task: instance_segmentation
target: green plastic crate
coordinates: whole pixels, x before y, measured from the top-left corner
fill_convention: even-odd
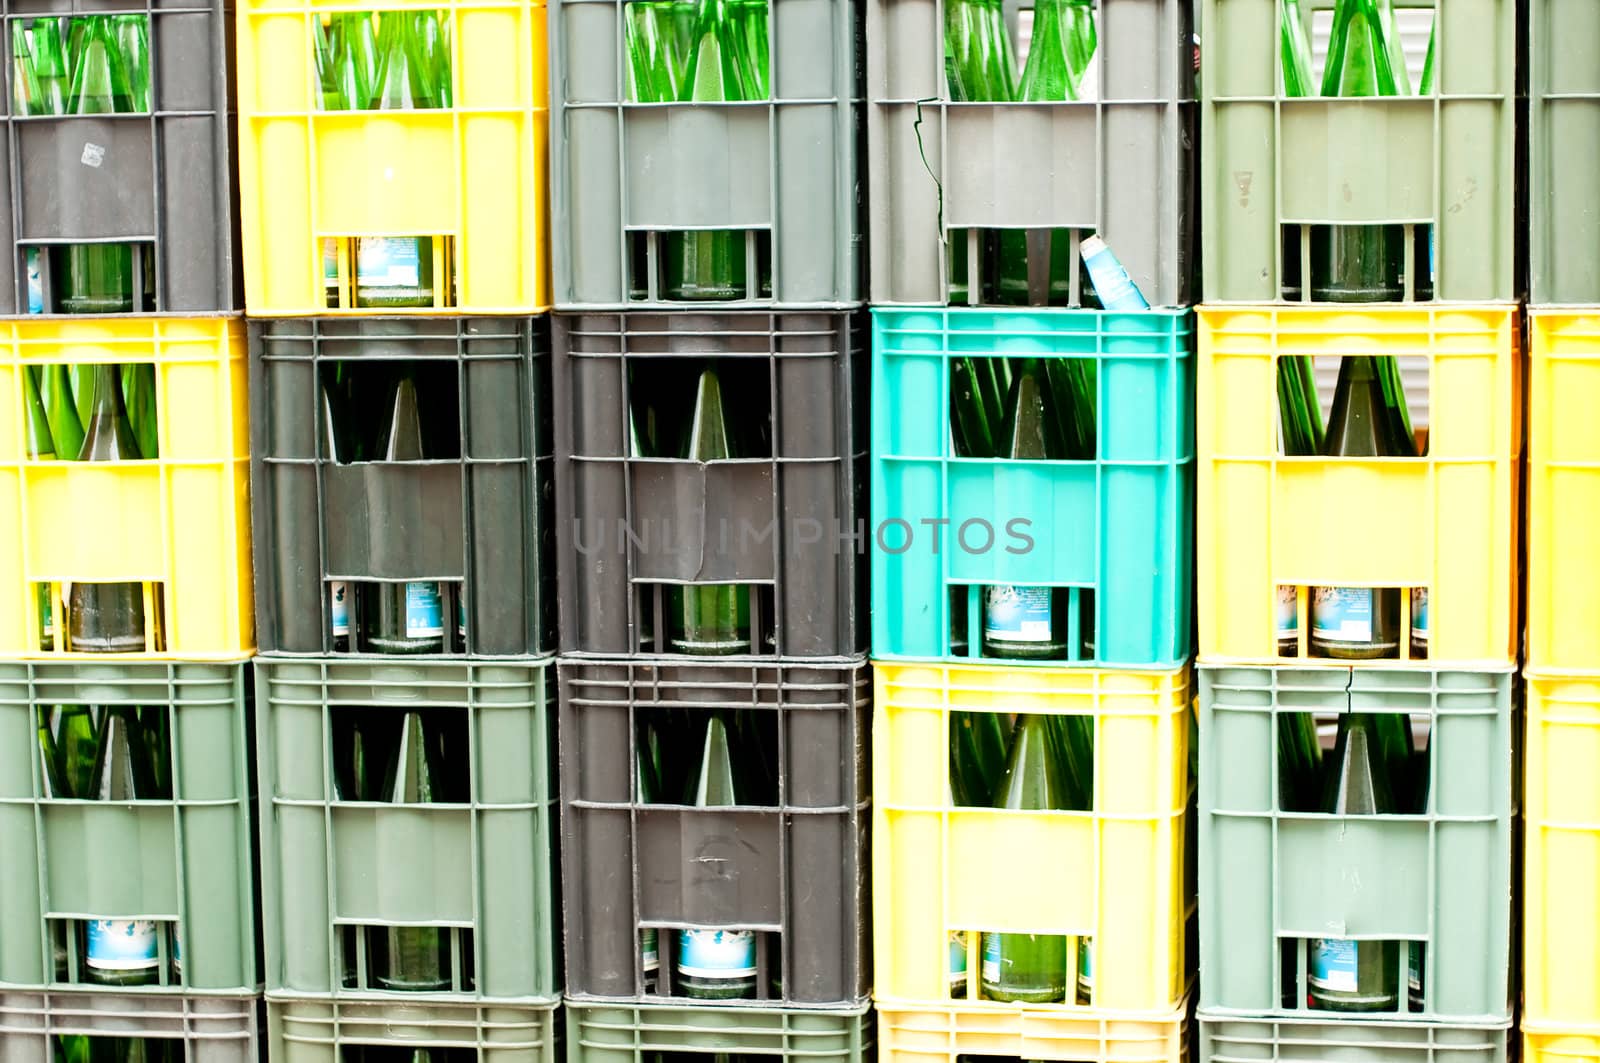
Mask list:
[[[148,663],[73,664],[0,662],[0,986],[29,987],[82,983],[76,949],[68,947],[65,975],[56,966],[52,941],[59,922],[94,918],[145,919],[174,924],[181,943],[181,973],[175,981],[162,963],[164,985],[126,988],[129,993],[251,993],[261,985],[255,922],[249,707],[245,675],[248,664]],[[108,802],[45,798],[39,753],[37,707],[58,704],[166,706],[170,712],[172,799]]]
[[[1399,949],[1400,1011],[1362,1014],[1362,1021],[1500,1023],[1512,1014],[1511,947],[1512,836],[1518,791],[1514,750],[1514,669],[1479,672],[1308,666],[1244,668],[1200,667],[1200,881],[1201,1008],[1213,1015],[1326,1019],[1334,1013],[1305,1008],[1304,963],[1298,964],[1291,999],[1303,1006],[1283,1008],[1279,939],[1343,938],[1418,941],[1426,944],[1421,1012],[1407,1011],[1406,948]],[[1280,713],[1404,712],[1430,720],[1427,811],[1412,815],[1350,816],[1284,811],[1279,804],[1276,720]]]
[[[92,1038],[140,1038],[182,1041],[184,1063],[259,1063],[262,999],[258,996],[215,996],[143,995],[76,990],[0,993],[0,1058],[10,1063],[50,1063],[61,1058],[53,1050],[56,1037],[82,1035]]]
[[[345,1063],[349,1050],[372,1046],[391,1050],[386,1057],[410,1058],[413,1050],[462,1049],[475,1052],[479,1063],[558,1063],[561,1037],[560,1012],[556,1006],[526,1007],[399,1003],[381,1004],[268,998],[268,1060],[272,1063]],[[348,1058],[361,1059],[352,1052]]]
[[[554,868],[554,657],[530,663],[457,663],[437,660],[385,663],[257,658],[258,736],[262,789],[262,898],[268,993],[353,1000],[483,1000],[543,1006],[559,998],[555,949],[558,925]],[[471,802],[401,805],[336,799],[331,762],[330,715],[344,706],[465,713]],[[452,991],[425,994],[385,990],[358,973],[355,989],[345,985],[344,926],[379,927],[398,925],[448,926],[457,954]],[[474,977],[469,984],[462,973],[469,959]]]
[[[1509,1019],[1496,1024],[1472,1025],[1413,1022],[1368,1023],[1351,1019],[1330,1021],[1222,1019],[1202,1011],[1197,1015],[1201,1044],[1200,1063],[1233,1063],[1247,1059],[1264,1063],[1305,1063],[1322,1060],[1337,1060],[1341,1063],[1506,1063],[1511,1024]]]
[[[1201,180],[1205,302],[1281,302],[1282,225],[1345,224],[1425,224],[1433,226],[1434,300],[1503,302],[1520,296],[1517,271],[1516,0],[1455,0],[1437,4],[1398,0],[1397,7],[1434,7],[1438,23],[1435,94],[1427,97],[1290,99],[1280,96],[1280,34],[1276,0],[1203,0],[1200,38],[1202,43]]]
[[[836,1011],[634,1005],[589,1005],[568,1001],[565,1009],[567,1017],[567,1063],[646,1063],[647,1053],[706,1053],[777,1057],[788,1063],[864,1063],[876,1057],[873,1044],[874,1014],[868,1005]]]

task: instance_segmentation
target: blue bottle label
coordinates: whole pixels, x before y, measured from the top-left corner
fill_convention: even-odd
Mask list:
[[[1355,992],[1358,986],[1357,945],[1355,941],[1343,939],[1315,939],[1309,942],[1309,962],[1308,981],[1312,987],[1335,992]]]
[[[1413,640],[1426,646],[1429,638],[1429,592],[1427,588],[1414,588],[1411,593],[1411,636]]]
[[[405,624],[407,637],[431,637],[443,635],[442,599],[438,584],[430,582],[413,582],[406,585],[406,609]]]
[[[951,988],[957,995],[964,995],[968,979],[967,952],[967,943],[965,931],[953,931],[949,933],[947,946],[948,956],[948,975]]]
[[[156,968],[159,964],[156,925],[153,920],[89,920],[86,963],[90,967],[103,970],[132,971]]]
[[[1147,309],[1149,305],[1117,257],[1104,242],[1095,237],[1090,237],[1081,244],[1081,253],[1095,291],[1105,309],[1111,311],[1129,311]]]
[[[981,971],[982,978],[986,983],[996,984],[1001,981],[1001,935],[994,933],[983,934],[982,942]]]
[[[331,238],[323,240],[323,262],[325,278],[325,282],[330,286],[336,285],[338,281],[338,249],[336,240]]]
[[[1366,588],[1317,587],[1313,597],[1312,622],[1313,634],[1321,638],[1343,642],[1370,642],[1373,636],[1373,592]]]
[[[420,241],[414,238],[363,238],[358,241],[357,270],[360,285],[364,287],[417,287],[420,283]]]
[[[991,640],[1028,643],[1051,641],[1051,587],[996,585],[987,588],[985,598],[985,636]]]
[[[335,581],[330,584],[330,605],[332,629],[335,636],[348,636],[350,630],[348,586],[345,582]]]
[[[1092,993],[1094,978],[1093,943],[1092,938],[1084,937],[1079,939],[1078,946],[1079,961],[1078,968],[1078,988],[1080,996],[1086,996]]]
[[[1422,983],[1421,960],[1423,945],[1417,942],[1413,942],[1408,945],[1409,956],[1408,961],[1408,992],[1411,997],[1420,1000],[1422,996]]]
[[[44,304],[39,251],[35,247],[26,252],[26,262],[28,313],[33,314],[44,313]]]
[[[1297,589],[1293,586],[1278,586],[1277,591],[1276,616],[1276,629],[1280,641],[1292,641],[1298,639],[1298,606]]]
[[[734,979],[752,977],[757,974],[755,933],[748,931],[714,929],[692,929],[679,932],[679,973],[686,976],[708,979]]]

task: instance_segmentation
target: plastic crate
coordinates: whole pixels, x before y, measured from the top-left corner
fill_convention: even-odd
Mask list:
[[[561,1014],[556,1006],[541,1007],[472,1006],[440,1004],[379,1004],[269,998],[267,1003],[269,1063],[341,1063],[365,1047],[383,1048],[394,1054],[460,1049],[477,1052],[478,1063],[561,1063]]]
[[[1326,938],[1411,941],[1425,944],[1421,1012],[1397,1011],[1386,1025],[1415,1020],[1494,1024],[1511,1016],[1511,867],[1517,787],[1513,731],[1514,671],[1372,670],[1343,667],[1209,668],[1200,667],[1200,890],[1213,901],[1201,907],[1202,1008],[1211,1014],[1318,1018],[1331,1013],[1282,1007],[1280,940]],[[1278,793],[1278,713],[1401,712],[1430,723],[1427,811],[1421,814],[1354,816],[1285,811]],[[1290,997],[1304,1001],[1303,966]]]
[[[1016,1004],[1008,1013],[957,1005],[920,1007],[880,998],[878,1002],[879,1063],[957,1063],[963,1057],[1012,1057],[1044,1061],[1076,1061],[1080,1063],[1186,1063],[1193,1058],[1189,1002],[1184,1002],[1164,1013],[1148,1014],[1079,1009],[1080,1015]]]
[[[1586,5],[1540,0],[1528,7],[1526,71],[1528,100],[1529,173],[1527,178],[1530,271],[1528,297],[1532,304],[1600,304],[1600,257],[1590,252],[1600,238],[1600,219],[1594,210],[1591,190],[1577,175],[1600,153],[1600,125],[1596,118],[1596,101],[1600,99],[1600,48],[1596,42],[1596,13]]]
[[[727,1054],[748,1057],[864,1063],[873,1058],[873,1012],[864,1005],[853,1010],[828,1012],[806,1010],[690,1008],[648,1005],[621,1006],[568,1002],[567,1063],[648,1063],[655,1053]]]
[[[552,177],[556,306],[560,309],[644,309],[696,304],[669,301],[657,265],[666,233],[719,228],[743,232],[747,249],[770,248],[770,294],[761,291],[758,268],[747,271],[747,299],[716,302],[715,307],[819,308],[855,304],[864,299],[858,156],[861,151],[860,0],[797,0],[771,5],[768,20],[771,98],[761,102],[640,104],[630,100],[622,13],[626,0],[555,0],[552,45],[554,100]],[[648,272],[647,285],[636,293],[633,277]]]
[[[182,1042],[180,1058],[190,1063],[259,1063],[262,1001],[260,997],[182,996],[153,997],[101,992],[0,993],[0,1056],[15,1063],[47,1063],[61,1057],[56,1037],[80,1035],[113,1038],[149,1038]]]
[[[938,0],[871,0],[868,6],[868,48],[872,297],[875,304],[944,304],[950,301],[950,262],[971,255],[959,235],[979,229],[1075,229],[1071,260],[1077,261],[1077,238],[1098,232],[1112,248],[1152,305],[1187,305],[1191,300],[1195,208],[1191,202],[1195,96],[1191,6],[1177,0],[1104,0],[1095,6],[1099,33],[1098,80],[1083,102],[1009,104],[950,102],[946,83],[943,4]],[[1071,270],[1071,302],[1079,306],[1080,278]],[[967,277],[982,275],[970,258]]]
[[[1206,302],[1279,302],[1284,272],[1282,226],[1394,224],[1432,227],[1433,299],[1442,301],[1475,302],[1518,299],[1516,187],[1519,158],[1515,147],[1517,6],[1514,0],[1483,0],[1470,4],[1407,2],[1404,7],[1433,7],[1438,21],[1436,92],[1431,96],[1372,98],[1288,98],[1281,95],[1278,8],[1271,0],[1203,0],[1200,35],[1206,44],[1201,109],[1201,174]],[[1417,233],[1417,258],[1428,261],[1428,246]],[[1414,298],[1414,278],[1407,277],[1406,300]]]
[[[1203,1011],[1198,1016],[1201,1063],[1235,1063],[1246,1059],[1284,1063],[1334,1059],[1351,1063],[1506,1063],[1511,1030],[1509,1018],[1500,1024],[1470,1025],[1411,1022],[1368,1023],[1343,1020],[1328,1021],[1239,1019],[1212,1016]]]
[[[170,926],[181,946],[181,976],[165,968],[162,985],[110,991],[139,995],[188,993],[250,993],[260,985],[254,881],[249,705],[245,664],[152,664],[119,662],[99,665],[15,662],[0,664],[0,850],[7,854],[0,868],[0,986],[89,985],[75,940],[77,922],[93,918],[154,920]],[[165,708],[170,737],[172,799],[108,802],[48,797],[41,769],[38,709],[62,704],[135,705]],[[65,969],[58,968],[52,954],[54,940],[66,945]],[[0,1012],[17,998],[1,993]],[[166,1008],[185,1006],[175,998]]]
[[[527,656],[553,650],[555,600],[549,547],[554,539],[547,318],[253,320],[250,326],[254,403],[253,460],[261,648],[265,653],[325,655],[336,652],[329,601],[333,581],[458,581],[465,594],[466,651],[475,656]],[[459,458],[419,462],[336,462],[329,449],[321,382],[336,362],[384,364],[405,360],[453,375],[459,407]],[[376,405],[384,400],[371,391],[355,399]],[[359,637],[350,644],[353,655],[368,656]]]
[[[262,782],[262,899],[269,994],[343,1001],[470,1000],[549,1004],[558,996],[555,950],[553,723],[547,708],[554,681],[553,661],[509,663],[286,661],[257,659],[260,775]],[[332,749],[333,714],[354,707],[463,715],[469,773],[470,802],[413,804],[342,800],[335,788]],[[344,929],[392,926],[448,927],[455,963],[451,988],[436,994],[384,989],[361,970],[364,951],[350,957]],[[355,988],[345,985],[345,963],[358,972]],[[468,960],[475,979],[463,976]]]
[[[326,8],[314,0],[240,0],[238,6],[239,132],[246,305],[252,317],[372,314],[372,309],[328,307],[322,239],[397,236],[444,237],[436,278],[453,271],[453,300],[441,281],[434,307],[378,313],[462,315],[531,313],[549,307],[547,170],[548,84],[545,4],[536,0],[437,0],[427,6],[444,12],[453,46],[454,108],[409,111],[321,111],[313,53],[314,24]],[[355,11],[404,10],[393,0],[363,0]],[[348,303],[348,265],[341,264],[340,303]]]
[[[1518,648],[1518,542],[1523,410],[1520,325],[1514,305],[1355,309],[1269,307],[1201,308],[1198,408],[1199,493],[1198,522],[1200,659],[1208,663],[1293,663],[1279,654],[1275,614],[1278,586],[1428,588],[1431,663],[1491,670],[1515,662]],[[1278,453],[1277,360],[1298,356],[1425,356],[1429,381],[1428,454],[1417,458],[1285,457]],[[1356,667],[1412,667],[1408,639],[1400,639],[1400,659],[1365,660]],[[1409,627],[1409,595],[1401,594],[1401,630]]]
[[[865,512],[865,315],[743,313],[554,314],[556,468],[562,652],[612,656],[668,649],[658,622],[647,625],[670,584],[695,581],[752,585],[752,606],[771,614],[752,621],[770,637],[768,654],[784,657],[845,657],[865,651],[866,562],[858,522]],[[761,395],[726,393],[729,409],[764,404],[771,455],[711,463],[632,456],[629,430],[633,373],[680,363],[690,385],[702,357],[762,379]]]
[[[720,1002],[713,1007],[842,1007],[866,1002],[870,981],[867,945],[867,729],[871,694],[868,664],[671,664],[561,660],[562,831],[568,1000],[645,1000],[639,931],[653,926],[664,939],[672,927],[725,926],[779,936],[764,958],[769,978],[756,977],[758,1000]],[[731,707],[775,714],[778,803],[771,807],[708,808],[636,801],[636,723],[666,711]],[[664,964],[656,1002],[672,995]],[[771,980],[781,980],[780,997],[771,990]]]
[[[1094,942],[1093,1008],[1075,1003],[1023,1005],[968,998],[959,1004],[965,1012],[1004,1022],[1020,1012],[1047,1017],[1172,1010],[1189,987],[1186,931],[1195,885],[1186,865],[1185,815],[1191,796],[1189,748],[1192,698],[1187,667],[1164,673],[974,666],[896,664],[875,660],[873,866],[875,994],[879,1001],[950,1006],[947,942],[952,931],[996,931],[1091,936]],[[954,711],[1085,715],[1093,717],[1095,790],[1092,810],[1027,812],[952,806],[948,781],[950,715]]]
[[[1600,1032],[1592,1027],[1560,1027],[1525,1018],[1519,1024],[1521,1039],[1521,1060],[1526,1063],[1588,1063],[1600,1058]]]
[[[1522,905],[1523,955],[1522,1013],[1526,1024],[1555,1031],[1540,1050],[1553,1056],[1600,1058],[1600,976],[1582,952],[1586,942],[1600,942],[1600,916],[1593,901],[1600,884],[1600,793],[1595,783],[1600,757],[1600,672],[1557,674],[1530,671],[1526,675],[1525,819]],[[1559,1031],[1570,1031],[1574,1040],[1560,1040]]]
[[[874,309],[871,528],[874,535],[872,652],[878,658],[961,660],[952,653],[952,589],[965,591],[969,631],[978,632],[984,584],[1065,586],[1093,592],[1095,659],[1073,659],[1073,665],[1174,668],[1191,653],[1193,558],[1193,317],[1187,310],[1116,313],[1082,310]],[[949,395],[952,359],[981,356],[1082,358],[1096,363],[1098,460],[1042,462],[957,458],[952,448]],[[948,520],[943,541],[925,525]],[[1017,521],[1031,543],[1021,547],[1012,527]],[[967,652],[981,654],[981,639],[972,638]]]
[[[142,244],[140,257],[154,256],[154,313],[223,312],[243,309],[237,248],[240,239],[234,166],[232,57],[228,42],[233,20],[234,0],[209,0],[175,7],[156,0],[111,0],[88,8],[71,0],[9,0],[0,8],[5,18],[5,112],[10,130],[0,140],[0,192],[11,204],[0,216],[0,316],[29,313],[29,250],[44,249],[39,268],[44,310],[54,310],[47,260],[64,244],[110,242]],[[151,56],[150,114],[31,117],[15,114],[12,92],[12,36],[34,17],[114,13],[146,15]]]
[[[1527,506],[1527,664],[1531,671],[1600,668],[1600,606],[1594,603],[1600,588],[1600,567],[1583,530],[1600,511],[1600,432],[1589,409],[1600,396],[1600,308],[1569,311],[1530,307],[1531,373],[1528,423],[1529,483]]]
[[[105,660],[106,653],[67,653],[65,638],[55,638],[56,651],[41,649],[37,583],[59,584],[71,580],[164,583],[165,650],[120,657],[237,659],[254,649],[250,548],[245,328],[239,317],[15,319],[0,325],[0,496],[14,499],[0,516],[0,557],[8,560],[0,580],[0,655]],[[29,458],[20,373],[24,367],[61,362],[153,363],[156,376],[159,459],[117,462],[38,461]]]

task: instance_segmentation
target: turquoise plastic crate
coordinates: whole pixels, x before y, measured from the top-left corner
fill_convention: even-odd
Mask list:
[[[882,658],[956,661],[979,655],[981,638],[969,638],[967,658],[951,655],[952,587],[967,586],[968,631],[979,632],[980,587],[993,583],[1092,589],[1095,658],[1029,662],[1054,665],[1175,668],[1190,656],[1192,623],[1194,467],[1194,321],[1191,311],[1154,309],[1129,314],[1089,310],[885,309],[872,310],[871,515],[873,655]],[[1075,462],[958,458],[952,450],[949,407],[950,359],[964,356],[1086,358],[1097,362],[1097,458]],[[1009,523],[1027,519],[1031,550],[1007,533]],[[979,550],[988,536],[982,523],[971,526],[963,544],[958,535],[967,521],[987,521],[996,534],[991,549]]]

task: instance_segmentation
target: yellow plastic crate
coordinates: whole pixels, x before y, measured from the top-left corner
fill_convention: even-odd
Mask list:
[[[546,6],[529,0],[428,0],[406,4],[336,0],[242,0],[236,14],[241,208],[247,312],[252,316],[529,313],[550,304],[548,220],[548,66]],[[453,108],[415,111],[320,111],[313,49],[315,22],[334,10],[381,11],[423,7],[444,11],[453,45]],[[367,236],[436,236],[435,259],[454,257],[455,301],[438,305],[417,309],[327,308],[322,239]],[[341,288],[349,292],[349,254],[340,254]]]
[[[1560,675],[1530,671],[1526,672],[1526,740],[1524,774],[1524,975],[1523,1014],[1528,1021],[1586,1030],[1591,1036],[1590,1056],[1600,1044],[1600,967],[1594,960],[1600,952],[1600,778],[1600,672]]]
[[[1521,1024],[1523,1050],[1520,1063],[1600,1063],[1600,1027],[1586,1028],[1556,1027],[1525,1018]]]
[[[874,662],[873,785],[873,894],[875,982],[880,999],[949,1004],[947,941],[952,931],[968,931],[969,971],[977,972],[978,930],[1093,936],[1095,980],[1091,1004],[1022,1005],[978,999],[961,1000],[961,1014],[983,1015],[1004,1026],[1006,1015],[1090,1015],[1105,1009],[1144,1012],[1170,1010],[1188,988],[1185,934],[1193,899],[1193,879],[1185,860],[1191,789],[1189,751],[1192,714],[1189,670],[1128,672],[1076,669]],[[1092,715],[1095,735],[1094,810],[1025,812],[952,806],[948,782],[949,720],[951,711]]]
[[[1197,392],[1199,633],[1200,659],[1207,664],[1305,662],[1308,598],[1301,592],[1301,657],[1279,657],[1274,620],[1278,586],[1427,587],[1430,597],[1430,665],[1491,668],[1514,664],[1518,648],[1517,541],[1522,409],[1519,318],[1512,304],[1377,308],[1201,307]],[[1277,361],[1281,356],[1386,355],[1426,357],[1430,400],[1427,456],[1409,459],[1285,457],[1278,453]],[[1402,638],[1399,659],[1344,662],[1359,667],[1408,667],[1409,639]],[[1410,595],[1401,594],[1401,631],[1409,630]]]
[[[1531,379],[1530,383],[1527,596],[1528,621],[1527,654],[1529,670],[1600,669],[1600,553],[1595,550],[1594,530],[1600,522],[1600,420],[1595,411],[1600,402],[1600,307],[1530,310]]]
[[[1186,1063],[1190,1058],[1190,1021],[1187,1001],[1154,1016],[1080,1008],[1070,1015],[1057,1008],[1015,1005],[1002,1012],[962,1004],[924,1007],[879,998],[878,1003],[878,1063],[957,1063],[957,1057],[986,1056],[1082,1063]]]
[[[0,499],[8,499],[0,516],[0,657],[99,660],[114,656],[42,650],[36,583],[51,582],[59,645],[63,646],[60,583],[73,580],[164,584],[166,651],[113,655],[118,659],[238,659],[254,649],[250,522],[246,331],[241,317],[129,317],[14,319],[0,324]],[[35,461],[28,457],[20,373],[24,366],[50,363],[149,362],[156,367],[159,459],[119,462]]]

